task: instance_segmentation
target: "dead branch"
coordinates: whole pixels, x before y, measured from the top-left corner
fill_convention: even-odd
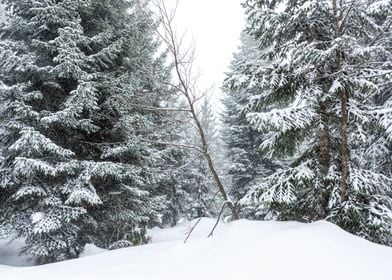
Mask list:
[[[222,206],[221,211],[220,211],[215,224],[209,235],[207,236],[208,238],[213,236],[215,230],[219,223],[221,216],[223,213],[225,207],[227,203],[230,203],[227,201],[225,201]]]
[[[136,104],[128,103],[127,104],[128,106],[144,110],[149,111],[158,111],[175,112],[189,112],[189,109],[179,108],[171,108],[161,107],[145,106]]]
[[[200,147],[192,145],[184,144],[180,143],[164,142],[147,139],[141,139],[141,140],[152,143],[165,146],[171,146],[186,149],[193,149],[198,151],[202,153],[203,153],[203,151]]]
[[[185,244],[189,238],[194,230],[200,222],[202,219],[202,217],[200,217],[193,227],[192,227],[185,240],[184,241]]]

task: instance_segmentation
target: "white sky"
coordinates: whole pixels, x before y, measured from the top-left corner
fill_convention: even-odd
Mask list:
[[[239,37],[244,25],[244,13],[241,4],[244,0],[180,0],[176,16],[176,27],[179,33],[186,31],[188,36],[194,40],[196,47],[196,57],[197,65],[202,75],[200,79],[200,88],[205,89],[215,86],[213,100],[219,99],[220,93],[220,88],[233,55],[239,45]],[[165,0],[169,6],[176,2],[176,0]]]

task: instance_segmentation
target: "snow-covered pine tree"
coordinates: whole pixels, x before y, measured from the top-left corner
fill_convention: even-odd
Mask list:
[[[258,91],[250,84],[244,87],[243,85],[248,83],[249,74],[253,72],[255,68],[263,65],[264,61],[260,59],[260,54],[257,42],[244,31],[241,35],[241,48],[234,56],[231,66],[230,72],[228,72],[223,86],[224,96],[223,102],[225,109],[222,115],[223,125],[222,134],[226,147],[226,167],[230,182],[230,191],[232,196],[237,202],[242,199],[251,186],[268,175],[274,170],[274,166],[270,160],[259,151],[259,146],[263,140],[263,135],[252,128],[247,120],[244,111],[245,107],[252,100],[252,94]],[[248,217],[252,216],[256,213],[263,215],[262,211],[255,210],[254,207],[247,207],[241,210],[241,215]]]
[[[392,87],[391,83],[392,75],[392,50],[391,46],[392,1],[363,1],[352,7],[345,3],[333,3],[332,8],[337,22],[345,14],[345,22],[341,31],[335,31],[335,35],[341,42],[337,55],[341,62],[342,73],[337,73],[336,78],[342,86],[337,91],[347,91],[347,133],[349,156],[349,170],[347,189],[347,199],[331,211],[328,218],[349,231],[364,237],[372,241],[392,246],[392,186],[390,161],[386,159],[391,152],[390,121],[386,121],[391,118],[391,106],[390,99]],[[345,115],[340,111],[340,127]],[[360,28],[361,32],[353,31]]]
[[[248,104],[249,113],[247,117],[253,127],[265,135],[261,149],[272,157],[284,160],[287,164],[270,176],[261,181],[257,187],[248,193],[247,198],[270,204],[281,213],[280,218],[313,219],[320,215],[325,216],[328,198],[322,199],[329,193],[330,183],[327,178],[331,165],[331,153],[333,138],[329,128],[330,111],[337,101],[328,94],[328,77],[324,77],[323,68],[327,68],[331,57],[321,56],[328,47],[323,44],[318,44],[317,41],[328,40],[328,23],[326,1],[304,1],[300,3],[293,1],[247,1],[248,26],[247,31],[259,44],[259,58],[262,62],[255,66],[248,74],[247,82],[242,86],[254,88],[253,98]],[[315,61],[320,65],[319,69],[314,68]]]
[[[60,145],[69,138],[59,129],[46,129],[41,119],[47,114],[59,109],[58,105],[64,100],[63,87],[69,86],[65,78],[71,75],[78,75],[77,54],[73,60],[61,59],[61,47],[68,47],[53,40],[57,38],[66,38],[73,30],[76,34],[81,30],[76,13],[77,6],[64,7],[67,3],[60,3],[25,1],[9,1],[7,7],[11,14],[2,30],[2,66],[1,72],[2,92],[1,96],[2,148],[1,187],[8,195],[1,206],[2,220],[10,223],[20,236],[26,237],[26,253],[36,258],[37,263],[42,263],[76,257],[82,249],[83,243],[77,223],[86,216],[86,209],[73,202],[76,198],[90,206],[100,205],[101,200],[90,186],[82,184],[79,186],[79,194],[74,192],[66,196],[63,189],[79,167],[79,163],[72,160],[76,153]],[[66,71],[61,75],[57,74],[63,65]],[[69,53],[74,55],[75,49],[69,49]],[[75,38],[69,38],[68,44],[76,44],[69,41]],[[58,58],[58,63],[53,62]]]
[[[387,243],[391,232],[390,181],[383,171],[363,168],[363,155],[358,151],[365,146],[369,135],[376,130],[377,134],[384,134],[377,127],[381,117],[375,117],[375,98],[384,91],[390,77],[390,50],[386,32],[390,32],[391,1],[337,1],[333,0],[315,1],[274,1],[250,0],[245,3],[249,20],[248,31],[259,43],[262,58],[268,61],[264,66],[256,68],[247,80],[257,84],[258,96],[249,103],[248,119],[254,127],[269,136],[262,144],[263,149],[288,161],[288,166],[276,172],[248,193],[243,203],[262,202],[288,204],[282,210],[281,218],[307,218],[328,217],[350,231],[366,237],[378,242]]]
[[[1,31],[1,81],[3,86],[1,97],[2,146],[1,187],[1,221],[12,225],[18,235],[26,237],[25,252],[39,263],[44,263],[77,257],[86,242],[92,242],[105,247],[115,247],[143,242],[145,238],[145,227],[156,207],[147,190],[154,182],[146,169],[151,163],[148,159],[154,151],[143,139],[158,116],[132,105],[158,102],[156,81],[167,73],[155,57],[157,46],[152,34],[156,26],[141,1],[92,1],[88,0],[36,1],[29,0],[11,1],[6,0],[9,18]]]
[[[157,56],[159,44],[155,37],[155,30],[157,26],[148,7],[148,1],[104,1],[100,4],[93,4],[96,10],[91,10],[91,18],[95,13],[104,15],[97,19],[97,25],[108,32],[102,34],[103,42],[108,42],[106,36],[114,34],[120,47],[118,52],[112,59],[111,72],[107,72],[104,58],[102,68],[102,74],[99,80],[101,91],[107,93],[108,99],[104,104],[100,121],[107,130],[101,135],[93,135],[88,144],[99,148],[101,152],[100,158],[113,164],[104,163],[104,169],[98,173],[103,174],[108,171],[105,177],[94,179],[100,188],[104,204],[104,210],[100,209],[93,215],[98,224],[100,234],[97,243],[110,248],[115,248],[138,244],[146,241],[146,225],[156,220],[160,214],[156,211],[162,208],[164,204],[156,189],[166,174],[160,172],[160,165],[166,153],[161,145],[157,144],[165,135],[164,127],[168,117],[165,112],[160,112],[154,109],[171,101],[171,93],[163,86],[170,77],[170,71],[165,66],[165,56]],[[113,12],[107,13],[108,8]],[[97,143],[96,139],[102,139]]]

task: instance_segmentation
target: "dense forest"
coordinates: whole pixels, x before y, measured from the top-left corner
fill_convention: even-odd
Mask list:
[[[174,226],[182,221],[203,217],[225,218],[226,222],[241,219],[312,222],[325,219],[347,231],[376,243],[392,247],[392,1],[386,0],[247,0],[242,4],[246,17],[246,26],[241,35],[241,46],[235,54],[223,85],[223,113],[217,114],[207,94],[198,90],[192,71],[192,52],[188,52],[174,32],[171,13],[164,7],[142,0],[2,0],[5,6],[0,31],[0,239],[22,237],[26,241],[21,253],[42,264],[77,258],[88,243],[111,250],[149,243],[148,228]]]

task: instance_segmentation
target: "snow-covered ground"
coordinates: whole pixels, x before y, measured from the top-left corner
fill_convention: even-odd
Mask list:
[[[0,265],[0,280],[9,280],[131,280],[218,280],[222,279],[249,280],[253,279],[274,280],[332,280],[392,280],[392,248],[377,245],[347,233],[327,222],[319,222],[311,224],[303,224],[292,222],[260,222],[243,220],[227,224],[220,223],[215,235],[211,238],[206,238],[214,223],[213,219],[203,219],[186,244],[182,243],[192,224],[188,222],[171,229],[151,229],[152,244],[108,252],[88,245],[85,255],[79,259],[37,267],[20,267]]]

